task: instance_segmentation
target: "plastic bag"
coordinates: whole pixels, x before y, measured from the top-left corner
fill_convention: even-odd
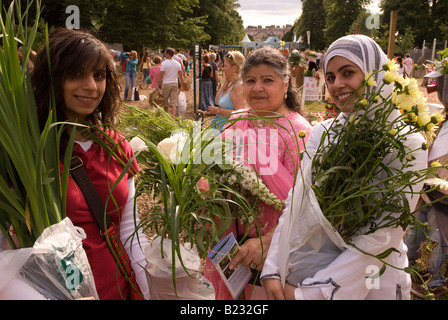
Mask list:
[[[74,226],[69,218],[66,218],[59,223],[53,225],[46,229],[31,248],[7,251],[0,253],[0,271],[5,278],[19,280],[28,285],[47,299],[54,300],[67,300],[88,297],[99,299],[96,289],[92,272],[85,252],[82,246],[82,241],[86,236],[84,230]],[[13,268],[5,266],[6,261],[14,261]],[[0,291],[6,287],[10,283],[0,282]],[[3,297],[7,298],[8,292],[4,292]]]
[[[286,281],[290,283],[300,283],[305,279],[311,277],[318,271],[326,267],[343,251],[348,247],[339,234],[334,230],[330,223],[324,216],[320,208],[319,204],[311,187],[311,162],[303,171],[303,176],[298,175],[298,180],[295,186],[291,203],[286,210],[283,226],[281,232],[279,242],[279,260],[280,272],[283,285]]]
[[[183,269],[176,252],[175,258],[176,268],[175,272],[176,276],[176,286],[177,296],[174,289],[172,273],[172,243],[170,239],[163,239],[163,248],[164,258],[161,253],[162,238],[157,236],[145,249],[145,256],[147,261],[146,272],[152,300],[215,300],[215,292],[212,284],[206,278],[202,276],[201,267],[201,260],[197,252],[194,247],[190,249],[188,243],[180,247],[181,254],[184,265],[188,273]]]
[[[154,111],[157,110],[157,107],[163,107],[164,105],[164,99],[161,93],[161,90],[157,89],[156,89],[150,93],[149,98],[149,103],[151,107],[152,107]]]
[[[186,96],[185,92],[181,91],[179,95],[178,108],[178,112],[180,117],[184,118],[184,117],[186,113],[187,102],[186,101]]]

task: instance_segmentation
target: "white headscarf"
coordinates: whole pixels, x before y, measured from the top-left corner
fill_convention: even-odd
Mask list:
[[[363,35],[349,35],[341,38],[332,43],[325,55],[323,66],[325,75],[329,61],[336,56],[341,56],[349,60],[358,65],[365,75],[368,73],[372,75],[374,70],[382,70],[384,64],[388,61],[388,57],[377,43],[370,37]],[[374,78],[378,86],[375,88],[368,86],[367,89],[367,93],[369,93],[380,88],[383,84],[384,70],[374,75]],[[385,98],[391,94],[394,87],[393,83],[385,86],[382,89],[381,96]],[[399,116],[399,112],[397,109],[389,118],[393,117],[393,120]]]

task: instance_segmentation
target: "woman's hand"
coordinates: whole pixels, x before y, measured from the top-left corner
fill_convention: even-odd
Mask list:
[[[285,297],[281,283],[280,279],[268,278],[263,280],[262,279],[263,288],[265,289],[267,296],[268,300],[285,300]]]
[[[284,295],[287,300],[295,300],[295,296],[294,292],[296,288],[293,286],[287,283],[285,285],[284,291]]]
[[[274,230],[270,231],[260,238],[253,238],[248,240],[241,246],[239,251],[232,260],[229,266],[231,270],[233,269],[240,263],[252,269],[257,269],[255,270],[261,271],[268,252],[271,241],[272,239],[273,231]]]

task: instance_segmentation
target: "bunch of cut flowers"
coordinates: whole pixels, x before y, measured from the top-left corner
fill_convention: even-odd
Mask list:
[[[335,120],[325,130],[311,163],[311,187],[317,199],[323,215],[346,244],[356,247],[353,241],[355,237],[370,234],[384,228],[394,228],[423,227],[416,219],[408,196],[413,193],[415,198],[420,194],[412,190],[418,185],[422,185],[427,181],[431,182],[431,190],[446,185],[446,181],[433,176],[438,169],[448,164],[435,163],[423,170],[414,170],[412,164],[416,160],[414,154],[420,150],[426,150],[432,142],[439,123],[444,119],[440,113],[430,114],[426,99],[420,91],[416,79],[400,76],[393,61],[388,61],[381,70],[376,70],[371,74],[367,74],[362,87],[377,87],[374,77],[376,73],[384,72],[383,85],[375,90],[358,91],[364,93],[358,97],[354,108],[345,117],[343,121]],[[427,140],[420,145],[410,147],[407,142],[411,134],[422,134]],[[391,248],[374,256],[384,263],[382,273],[387,264],[384,260],[397,248]],[[388,96],[381,96],[382,89],[389,84],[394,84],[394,88]]]
[[[197,277],[197,281],[204,281],[200,276],[201,270],[189,268],[192,256],[206,257],[208,250],[218,243],[224,233],[236,219],[251,222],[257,218],[257,201],[262,200],[279,208],[284,204],[277,199],[258,178],[255,172],[234,161],[226,152],[229,148],[226,141],[210,127],[202,127],[198,121],[191,125],[175,124],[170,116],[161,110],[156,114],[149,111],[141,110],[137,113],[139,118],[157,118],[144,121],[146,123],[158,122],[163,134],[170,133],[166,138],[158,139],[159,135],[152,130],[148,133],[136,123],[128,132],[133,136],[131,143],[135,148],[141,170],[137,178],[136,195],[148,195],[153,205],[150,213],[142,218],[139,228],[156,236],[150,247],[161,246],[146,255],[148,263],[147,269],[153,282],[150,290],[157,290],[155,283],[168,274],[177,297],[185,297],[185,290],[176,284],[186,273],[188,278]],[[153,268],[151,261],[161,260],[165,261]],[[174,126],[168,129],[165,124],[169,122]],[[191,250],[197,250],[197,254],[191,254]],[[192,255],[186,257],[185,251]],[[164,268],[163,277],[160,271]]]

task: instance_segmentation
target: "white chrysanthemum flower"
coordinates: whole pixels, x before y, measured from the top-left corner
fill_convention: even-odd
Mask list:
[[[406,111],[411,111],[415,104],[415,102],[412,98],[405,94],[399,93],[397,91],[393,91],[392,94],[392,100],[393,104],[397,106],[397,108],[402,109]]]
[[[439,188],[443,190],[448,190],[448,181],[444,179],[436,178],[429,178],[431,179],[427,179],[423,182],[428,185],[441,187]]]

